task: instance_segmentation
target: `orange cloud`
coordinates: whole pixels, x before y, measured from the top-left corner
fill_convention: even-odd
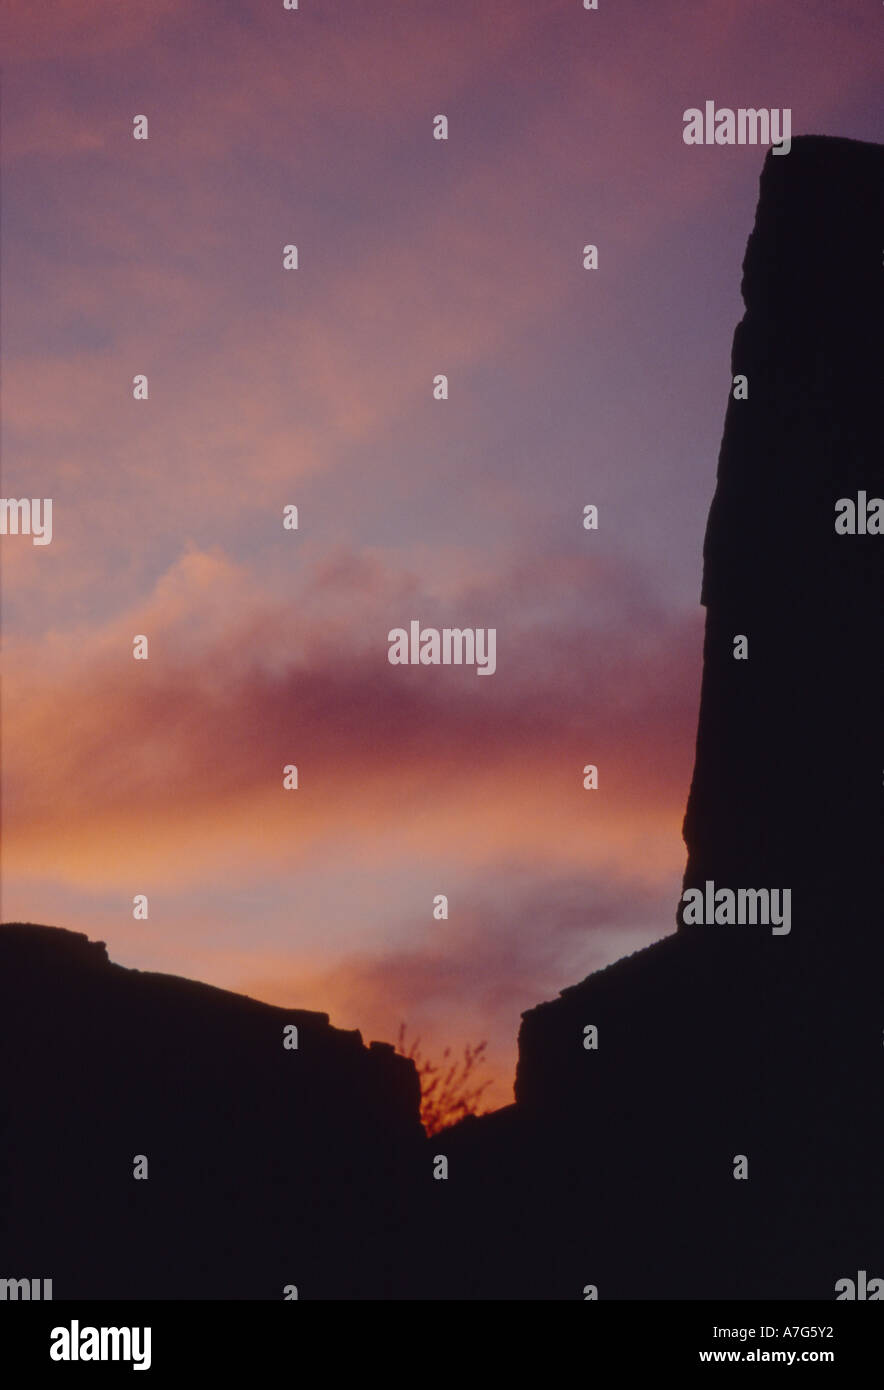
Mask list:
[[[641,842],[648,873],[658,871],[670,855],[688,782],[700,640],[698,621],[669,621],[629,599],[620,628],[593,633],[592,617],[561,633],[522,618],[518,595],[534,583],[554,609],[569,586],[587,577],[586,561],[513,565],[498,594],[461,575],[473,621],[498,606],[498,672],[482,682],[467,668],[392,668],[386,660],[388,627],[444,607],[465,624],[464,593],[426,599],[416,576],[370,556],[320,562],[288,606],[263,600],[240,569],[222,556],[191,551],[164,574],[149,601],[101,628],[56,634],[38,649],[23,642],[13,651],[4,704],[6,872],[38,874],[51,844],[53,872],[80,882],[129,882],[133,858],[155,882],[189,882],[214,865],[251,864],[310,855],[316,845],[351,836],[365,852],[389,835],[418,854],[426,839],[443,840],[468,864],[512,851],[564,865],[626,860]],[[582,790],[582,767],[589,760],[600,766],[600,792]],[[299,766],[299,791],[283,791],[282,768],[291,761]],[[150,660],[132,660],[132,638],[149,636]]]

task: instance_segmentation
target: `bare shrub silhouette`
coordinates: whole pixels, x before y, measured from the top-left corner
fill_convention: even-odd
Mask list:
[[[428,1135],[433,1135],[470,1115],[476,1115],[487,1112],[478,1108],[481,1098],[490,1083],[490,1078],[480,1081],[476,1075],[487,1060],[485,1054],[487,1040],[475,1045],[465,1044],[461,1058],[451,1059],[451,1047],[446,1047],[438,1064],[423,1055],[419,1036],[408,1044],[406,1023],[399,1026],[396,1049],[415,1063],[421,1086],[421,1121]]]

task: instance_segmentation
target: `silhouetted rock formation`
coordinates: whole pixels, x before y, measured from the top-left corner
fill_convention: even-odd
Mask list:
[[[75,933],[30,924],[0,928],[0,1056],[4,1057],[0,1124],[2,1277],[52,1277],[55,1298],[282,1298],[285,1284],[298,1286],[300,1297],[400,1297],[413,1233],[404,1223],[412,1179],[426,1143],[419,1119],[419,1084],[413,1064],[384,1043],[365,1048],[359,1034],[332,1028],[325,1014],[276,1007],[188,980],[109,964],[104,946]],[[133,1179],[133,1159],[143,1153],[149,1160],[148,1180]],[[296,1025],[298,1049],[284,1049],[284,1026]]]
[[[743,293],[747,311],[735,334],[731,369],[748,376],[748,400],[729,400],[716,489],[707,529],[702,600],[708,612],[696,765],[684,829],[689,851],[686,886],[712,878],[721,883],[792,885],[802,936],[822,904],[850,918],[838,930],[868,934],[872,923],[856,909],[867,892],[880,903],[882,844],[882,616],[884,612],[883,537],[835,534],[835,502],[842,497],[884,497],[884,434],[882,427],[882,149],[846,140],[806,138],[796,141],[789,156],[766,160],[757,215],[744,260]],[[749,661],[733,660],[734,635],[748,636]],[[830,919],[819,920],[831,940]]]
[[[304,1297],[581,1298],[589,1285],[608,1298],[832,1298],[838,1278],[884,1277],[884,938],[881,909],[884,536],[834,534],[838,498],[884,495],[879,418],[884,149],[847,141],[805,138],[766,164],[742,282],[747,312],[735,335],[732,372],[748,377],[748,399],[730,400],[706,544],[702,598],[708,613],[696,766],[684,827],[689,854],[684,886],[792,890],[791,931],[778,935],[762,925],[686,924],[523,1016],[515,1105],[425,1140],[419,1126],[417,1080],[411,1063],[330,1027],[324,1015],[282,1010],[184,980],[120,969],[84,937],[35,926],[0,930],[0,1041],[6,1068],[2,1133],[9,1229],[2,1247],[9,1277],[53,1277],[56,1296],[277,1297],[293,1282]],[[150,1181],[133,1182],[132,1158],[149,1156]],[[282,1049],[283,1024],[300,1028],[298,1052]],[[448,1181],[433,1180],[434,1155],[448,1157]],[[749,660],[733,660],[735,636],[748,638]],[[749,1180],[734,1180],[736,1156],[746,1156]],[[598,1049],[583,1046],[587,1026],[598,1028]]]
[[[748,398],[729,400],[716,489],[707,531],[702,599],[708,610],[696,765],[684,827],[689,854],[684,887],[791,889],[791,932],[778,935],[761,925],[682,924],[678,933],[602,971],[523,1016],[515,1107],[495,1118],[461,1126],[439,1141],[451,1158],[450,1207],[469,1214],[452,1232],[447,1291],[463,1285],[462,1250],[483,1229],[472,1289],[476,1296],[580,1298],[589,1284],[604,1298],[833,1298],[838,1278],[884,1274],[884,941],[882,860],[884,536],[835,534],[836,501],[884,495],[881,418],[884,149],[843,140],[802,138],[787,157],[767,158],[744,268],[745,317],[734,334],[733,373],[748,377]],[[734,660],[734,638],[748,637],[749,660]],[[748,1159],[748,1180],[734,1180],[735,1156]],[[598,1028],[598,1050],[582,1046],[588,1025]]]

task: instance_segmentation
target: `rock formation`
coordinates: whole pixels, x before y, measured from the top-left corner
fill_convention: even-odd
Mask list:
[[[403,1218],[411,1213],[410,1188],[426,1143],[419,1120],[419,1086],[413,1064],[384,1043],[365,1048],[358,1033],[334,1029],[322,1013],[278,1008],[185,979],[121,968],[109,962],[104,946],[79,934],[29,924],[0,928],[0,1054],[4,1059],[0,1130],[0,1239],[5,1277],[52,1277],[55,1298],[282,1298],[285,1285],[295,1285],[301,1298],[399,1297],[414,1234]],[[148,1158],[148,1180],[132,1178],[137,1154]],[[296,1026],[298,1049],[284,1047],[284,1027]]]
[[[791,931],[777,935],[760,925],[681,924],[676,934],[590,977],[522,1018],[515,1108],[462,1127],[445,1137],[468,1194],[466,1221],[454,1232],[447,1290],[458,1286],[458,1247],[485,1225],[476,1296],[579,1298],[590,1284],[605,1298],[834,1298],[835,1282],[862,1269],[884,1278],[884,818],[884,661],[884,536],[835,534],[837,500],[884,495],[881,413],[884,148],[837,139],[801,138],[786,158],[766,158],[756,221],[744,261],[745,316],[735,333],[731,374],[747,377],[745,399],[729,398],[716,489],[708,523],[702,596],[707,618],[696,764],[685,821],[688,858],[684,887],[790,889]],[[733,657],[739,636],[748,640],[748,661]],[[598,1048],[583,1047],[588,1026],[598,1029]]]
[[[731,374],[747,377],[746,399],[730,396],[706,543],[702,595],[707,621],[696,765],[685,820],[686,888],[775,889],[791,892],[790,929],[681,919],[678,930],[525,1014],[514,1105],[425,1140],[419,1125],[417,1080],[411,1062],[330,1027],[326,1015],[282,1010],[185,980],[122,969],[82,935],[19,925],[0,930],[0,1040],[7,1070],[0,1118],[7,1227],[3,1247],[9,1276],[53,1277],[57,1297],[278,1298],[291,1282],[302,1297],[583,1299],[594,1286],[600,1298],[833,1298],[840,1278],[884,1277],[884,944],[882,861],[884,536],[835,534],[836,501],[884,495],[880,419],[884,149],[840,139],[797,138],[787,157],[767,158],[742,280],[746,313],[735,334]],[[150,1181],[132,1181],[133,1156],[149,1156]],[[434,1155],[448,1157],[448,1181],[433,1181]],[[283,1049],[283,1027],[296,1024],[300,1049]],[[747,639],[748,660],[734,660],[735,637]]]
[[[748,376],[748,399],[730,399],[706,539],[702,595],[707,621],[697,758],[685,825],[689,856],[686,882],[794,884],[794,911],[800,915],[802,940],[816,919],[831,945],[830,911],[840,913],[839,937],[854,931],[861,940],[872,930],[867,914],[880,904],[882,841],[882,699],[884,583],[881,536],[835,534],[835,503],[839,498],[884,497],[882,434],[882,149],[840,139],[802,138],[786,158],[766,160],[757,215],[744,260],[743,290],[746,312],[733,340],[732,371]],[[734,634],[748,635],[749,660],[733,660]]]

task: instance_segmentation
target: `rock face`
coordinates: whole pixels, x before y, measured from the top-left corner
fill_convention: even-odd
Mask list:
[[[884,148],[841,140],[803,137],[786,158],[767,158],[744,268],[745,317],[736,330],[731,371],[748,378],[746,399],[729,398],[716,489],[708,524],[702,594],[707,620],[696,764],[684,826],[688,852],[685,887],[790,889],[791,931],[774,936],[770,926],[680,923],[677,933],[591,977],[523,1016],[515,1108],[446,1135],[453,1171],[462,1171],[468,1218],[453,1234],[447,1288],[458,1284],[458,1249],[476,1229],[486,1232],[472,1282],[476,1296],[580,1298],[591,1284],[603,1298],[833,1298],[839,1278],[884,1277],[884,859],[882,855],[884,536],[835,534],[836,501],[884,495],[881,417]],[[748,640],[748,661],[733,657],[739,636]],[[588,1026],[598,1029],[598,1049],[583,1047]]]
[[[838,1279],[884,1277],[884,960],[882,856],[884,536],[835,534],[836,501],[884,495],[880,418],[884,149],[848,141],[802,138],[786,157],[768,158],[744,268],[745,317],[734,335],[733,374],[747,377],[747,399],[730,399],[705,549],[706,645],[696,764],[685,821],[687,887],[790,891],[790,929],[683,920],[671,936],[591,977],[523,1016],[515,1105],[424,1141],[412,1063],[331,1027],[325,1015],[285,1011],[184,980],[120,969],[84,937],[35,926],[0,930],[0,1043],[7,1066],[0,1119],[8,1227],[2,1242],[8,1277],[53,1277],[56,1297],[279,1298],[291,1282],[302,1297],[583,1299],[593,1285],[601,1298],[833,1298]],[[150,1181],[132,1181],[134,1155],[149,1156]],[[299,1051],[283,1050],[283,1027],[298,1026]],[[448,1158],[448,1181],[432,1180],[434,1155]],[[733,659],[738,636],[748,640],[748,660]]]
[[[882,410],[882,149],[846,140],[803,138],[786,157],[766,159],[757,216],[744,261],[745,316],[735,332],[731,370],[748,376],[748,400],[729,400],[715,494],[707,528],[702,599],[708,614],[696,764],[685,824],[689,854],[686,885],[713,877],[720,883],[791,885],[804,939],[814,919],[832,944],[831,912],[841,914],[838,935],[871,933],[868,913],[880,905],[882,845],[882,616],[884,612],[884,537],[835,534],[835,503],[840,498],[884,497]],[[736,634],[748,636],[749,660],[735,661],[732,648]]]
[[[405,1273],[412,1264],[411,1189],[426,1143],[419,1119],[419,1085],[413,1064],[382,1043],[365,1048],[359,1034],[332,1028],[325,1014],[277,1008],[185,979],[121,968],[109,962],[104,946],[81,935],[42,926],[10,925],[0,928],[0,1046],[4,1067],[0,1121],[0,1248],[4,1265],[0,1277],[52,1278],[54,1298],[282,1298],[285,1285],[296,1285],[300,1298],[406,1297]],[[133,1180],[135,1156],[148,1158],[148,1180]],[[284,1049],[284,1027],[296,1026],[298,1049]]]

